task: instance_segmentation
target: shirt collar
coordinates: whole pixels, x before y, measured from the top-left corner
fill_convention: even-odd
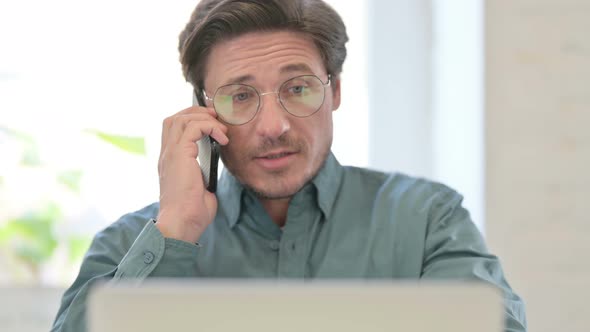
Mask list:
[[[311,181],[317,192],[318,205],[327,220],[330,218],[333,206],[341,185],[344,170],[335,157],[330,151],[321,169]],[[217,190],[218,204],[219,208],[225,215],[230,226],[233,227],[239,219],[242,201],[242,196],[244,193],[244,186],[226,169],[224,169],[219,181]]]
[[[225,168],[224,168],[217,187],[218,208],[226,217],[229,223],[230,227],[232,227],[237,223],[240,213],[242,196],[244,188],[234,176]]]
[[[330,219],[335,200],[340,190],[344,170],[331,151],[329,153],[324,164],[312,181],[317,190],[318,204],[327,220]]]

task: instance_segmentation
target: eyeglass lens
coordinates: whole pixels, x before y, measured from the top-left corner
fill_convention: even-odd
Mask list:
[[[260,106],[261,97],[257,90],[251,86],[242,84],[231,84],[220,87],[215,94],[213,101],[214,107],[220,118],[226,122],[234,125],[245,124],[254,118]],[[304,117],[309,116],[317,112],[323,103],[325,91],[324,84],[318,77],[311,75],[305,75],[290,79],[282,84],[278,92],[280,102],[285,110],[291,114],[298,117]]]

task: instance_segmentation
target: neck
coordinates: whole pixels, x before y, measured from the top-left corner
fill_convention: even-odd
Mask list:
[[[261,202],[264,208],[271,218],[275,224],[282,228],[285,225],[287,214],[288,209],[291,198],[290,198],[276,199],[260,199]]]

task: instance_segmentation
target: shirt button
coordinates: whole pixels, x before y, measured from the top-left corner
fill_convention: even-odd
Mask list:
[[[145,251],[143,254],[144,258],[144,262],[145,264],[149,264],[153,262],[154,258],[154,254],[150,251]]]
[[[270,244],[270,248],[275,251],[279,250],[280,246],[279,242],[277,241],[271,241]]]

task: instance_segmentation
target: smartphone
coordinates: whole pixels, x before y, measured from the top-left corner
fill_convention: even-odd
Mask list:
[[[218,166],[220,154],[220,146],[217,141],[209,136],[205,136],[201,140],[197,141],[198,149],[198,154],[197,159],[202,172],[205,185],[209,192],[215,193],[217,188],[218,170]],[[197,93],[193,93],[193,105],[205,106],[204,101],[199,97]]]
[[[199,150],[197,158],[202,172],[205,185],[208,191],[214,193],[216,193],[218,173],[219,151],[220,148],[219,143],[209,136],[206,136],[197,142]]]

